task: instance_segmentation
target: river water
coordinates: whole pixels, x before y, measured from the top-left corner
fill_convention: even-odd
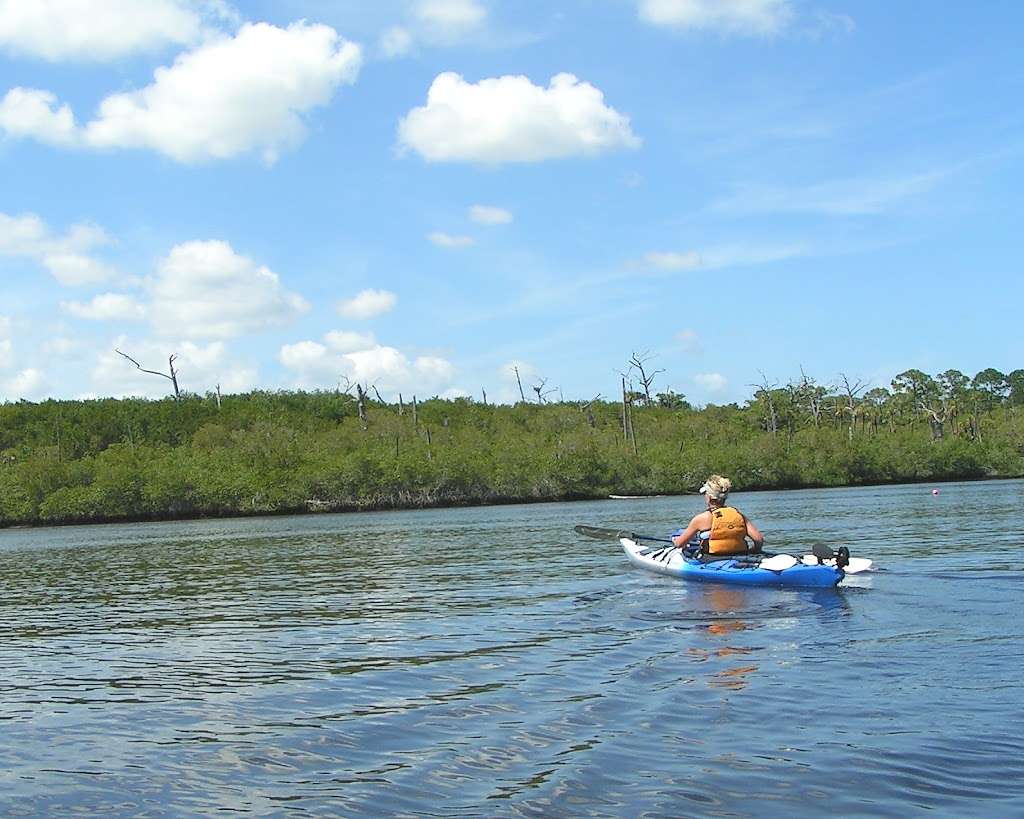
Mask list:
[[[697,496],[468,509],[0,531],[0,813],[6,815],[203,816],[216,814],[370,816],[794,816],[1024,816],[1024,695],[1023,684],[1024,481],[912,486],[738,494],[732,500],[765,531],[770,549],[802,551],[819,541],[874,559],[879,570],[849,578],[840,591],[742,590],[677,581],[630,567],[617,543],[582,539],[571,528],[582,523],[662,536],[702,507]]]

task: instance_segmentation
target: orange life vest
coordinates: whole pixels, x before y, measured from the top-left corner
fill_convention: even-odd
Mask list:
[[[712,524],[705,551],[709,554],[729,554],[748,553],[746,538],[747,527],[745,517],[735,508],[725,506],[711,510]]]

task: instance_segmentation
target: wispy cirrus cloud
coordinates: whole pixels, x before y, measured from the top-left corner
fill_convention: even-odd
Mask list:
[[[476,204],[469,207],[468,214],[470,220],[478,224],[493,225],[510,224],[513,220],[512,212],[500,207]]]
[[[787,27],[795,16],[792,0],[639,0],[638,11],[641,20],[650,24],[682,30],[709,30],[727,34],[754,36],[769,36],[777,34]]]
[[[841,216],[871,215],[884,212],[899,202],[929,193],[949,175],[947,171],[933,171],[906,176],[838,179],[802,186],[780,186],[744,185],[733,194],[713,203],[710,209],[720,212],[747,213],[816,213]]]
[[[427,239],[433,244],[439,247],[455,249],[468,247],[474,244],[474,238],[464,235],[454,235],[443,232],[433,232],[427,235]]]

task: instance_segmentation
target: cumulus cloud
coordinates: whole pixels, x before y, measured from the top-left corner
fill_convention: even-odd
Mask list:
[[[422,394],[439,391],[450,386],[455,371],[453,365],[444,358],[433,356],[421,356],[411,359],[394,347],[376,344],[366,349],[342,352],[335,346],[332,334],[328,334],[323,343],[308,340],[282,346],[278,359],[294,376],[298,386],[306,388],[332,387],[344,381],[374,386],[382,392],[412,391]]]
[[[337,330],[327,333],[325,340],[330,348],[341,353],[349,353],[378,346],[372,333],[361,333],[350,331]]]
[[[4,397],[13,400],[39,400],[46,396],[49,387],[48,382],[43,372],[35,368],[27,368],[22,370],[12,378],[3,383],[0,387]]]
[[[229,243],[217,240],[188,242],[175,246],[159,264],[155,278],[150,284],[151,301],[149,314],[154,327],[162,336],[185,338],[230,338],[289,323],[310,308],[300,295],[286,291],[276,273],[235,252]]]
[[[170,355],[177,356],[174,363],[181,389],[201,393],[215,388],[219,384],[223,393],[236,393],[253,389],[259,380],[257,370],[231,358],[225,342],[217,341],[202,345],[191,342],[139,341],[120,336],[110,345],[110,349],[99,354],[91,374],[93,391],[95,395],[116,397],[133,396],[162,397],[173,393],[170,380],[142,372],[114,350],[119,349],[129,354],[145,368],[160,372],[168,372],[167,362]]]
[[[340,301],[336,307],[338,313],[347,318],[361,320],[371,319],[390,311],[396,303],[397,299],[395,294],[387,290],[365,289],[350,299]]]
[[[472,237],[461,235],[452,235],[442,232],[431,232],[427,237],[430,242],[438,247],[453,248],[462,248],[470,246],[475,243]]]
[[[115,320],[143,320],[146,316],[145,306],[141,304],[131,295],[115,293],[108,293],[95,296],[89,303],[73,302],[61,302],[61,310],[75,317],[98,321]]]
[[[109,244],[110,240],[100,227],[87,223],[74,224],[65,235],[56,234],[37,216],[31,213],[13,217],[0,212],[0,256],[29,258],[42,265],[63,285],[72,286],[101,283],[117,275],[114,269],[92,257],[89,252],[97,247]]]
[[[101,101],[97,118],[76,130],[72,112],[46,91],[18,88],[8,93],[0,107],[0,126],[12,136],[30,136],[56,144],[76,144],[96,149],[138,148],[155,150],[183,163],[194,163],[258,152],[269,163],[275,162],[281,151],[299,144],[305,136],[304,117],[314,108],[327,104],[342,83],[355,83],[362,61],[360,46],[345,40],[328,26],[296,22],[284,29],[265,23],[245,24],[234,37],[220,36],[179,56],[171,67],[157,68],[152,84],[140,90],[114,94]]]
[[[726,34],[765,36],[777,34],[789,24],[794,14],[791,0],[639,0],[639,16],[643,21],[656,25],[682,29],[710,30]]]
[[[706,373],[704,374],[698,374],[694,377],[694,381],[702,388],[709,393],[722,393],[728,386],[728,382],[725,376],[718,373]]]
[[[468,162],[490,164],[510,162],[534,162],[576,156],[592,156],[611,150],[639,147],[640,139],[631,131],[629,119],[605,104],[602,91],[570,74],[562,73],[552,78],[547,88],[533,85],[527,77],[510,75],[468,84],[459,74],[448,72],[437,76],[430,87],[425,106],[414,108],[400,121],[398,138],[401,149],[414,151],[428,161]]]
[[[470,219],[477,223],[487,225],[494,225],[507,224],[513,222],[513,215],[507,210],[499,207],[476,204],[470,207],[468,213]]]
[[[100,3],[83,0],[0,0],[0,48],[15,55],[41,58],[49,61],[74,60],[109,60],[170,45],[186,45],[195,42],[204,34],[206,19],[225,14],[223,4],[190,0],[104,0]]]
[[[0,104],[0,128],[10,136],[18,138],[33,137],[43,143],[62,147],[76,145],[80,140],[73,112],[68,105],[59,105],[55,95],[47,91],[15,87],[7,92]]]

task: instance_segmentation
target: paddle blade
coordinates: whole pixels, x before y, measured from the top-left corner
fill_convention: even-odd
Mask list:
[[[785,554],[779,554],[762,560],[759,565],[759,568],[766,569],[772,571],[782,571],[791,568],[799,562],[795,557]]]
[[[619,530],[615,530],[584,525],[576,525],[574,529],[577,533],[587,537],[598,539],[617,540],[623,536],[628,536],[629,533],[624,533]]]
[[[849,560],[849,564],[844,568],[845,574],[856,574],[870,569],[872,565],[872,560],[864,558],[851,557]]]
[[[817,557],[822,561],[834,559],[835,558],[835,554],[832,549],[822,544],[814,544],[812,548],[812,554]]]

